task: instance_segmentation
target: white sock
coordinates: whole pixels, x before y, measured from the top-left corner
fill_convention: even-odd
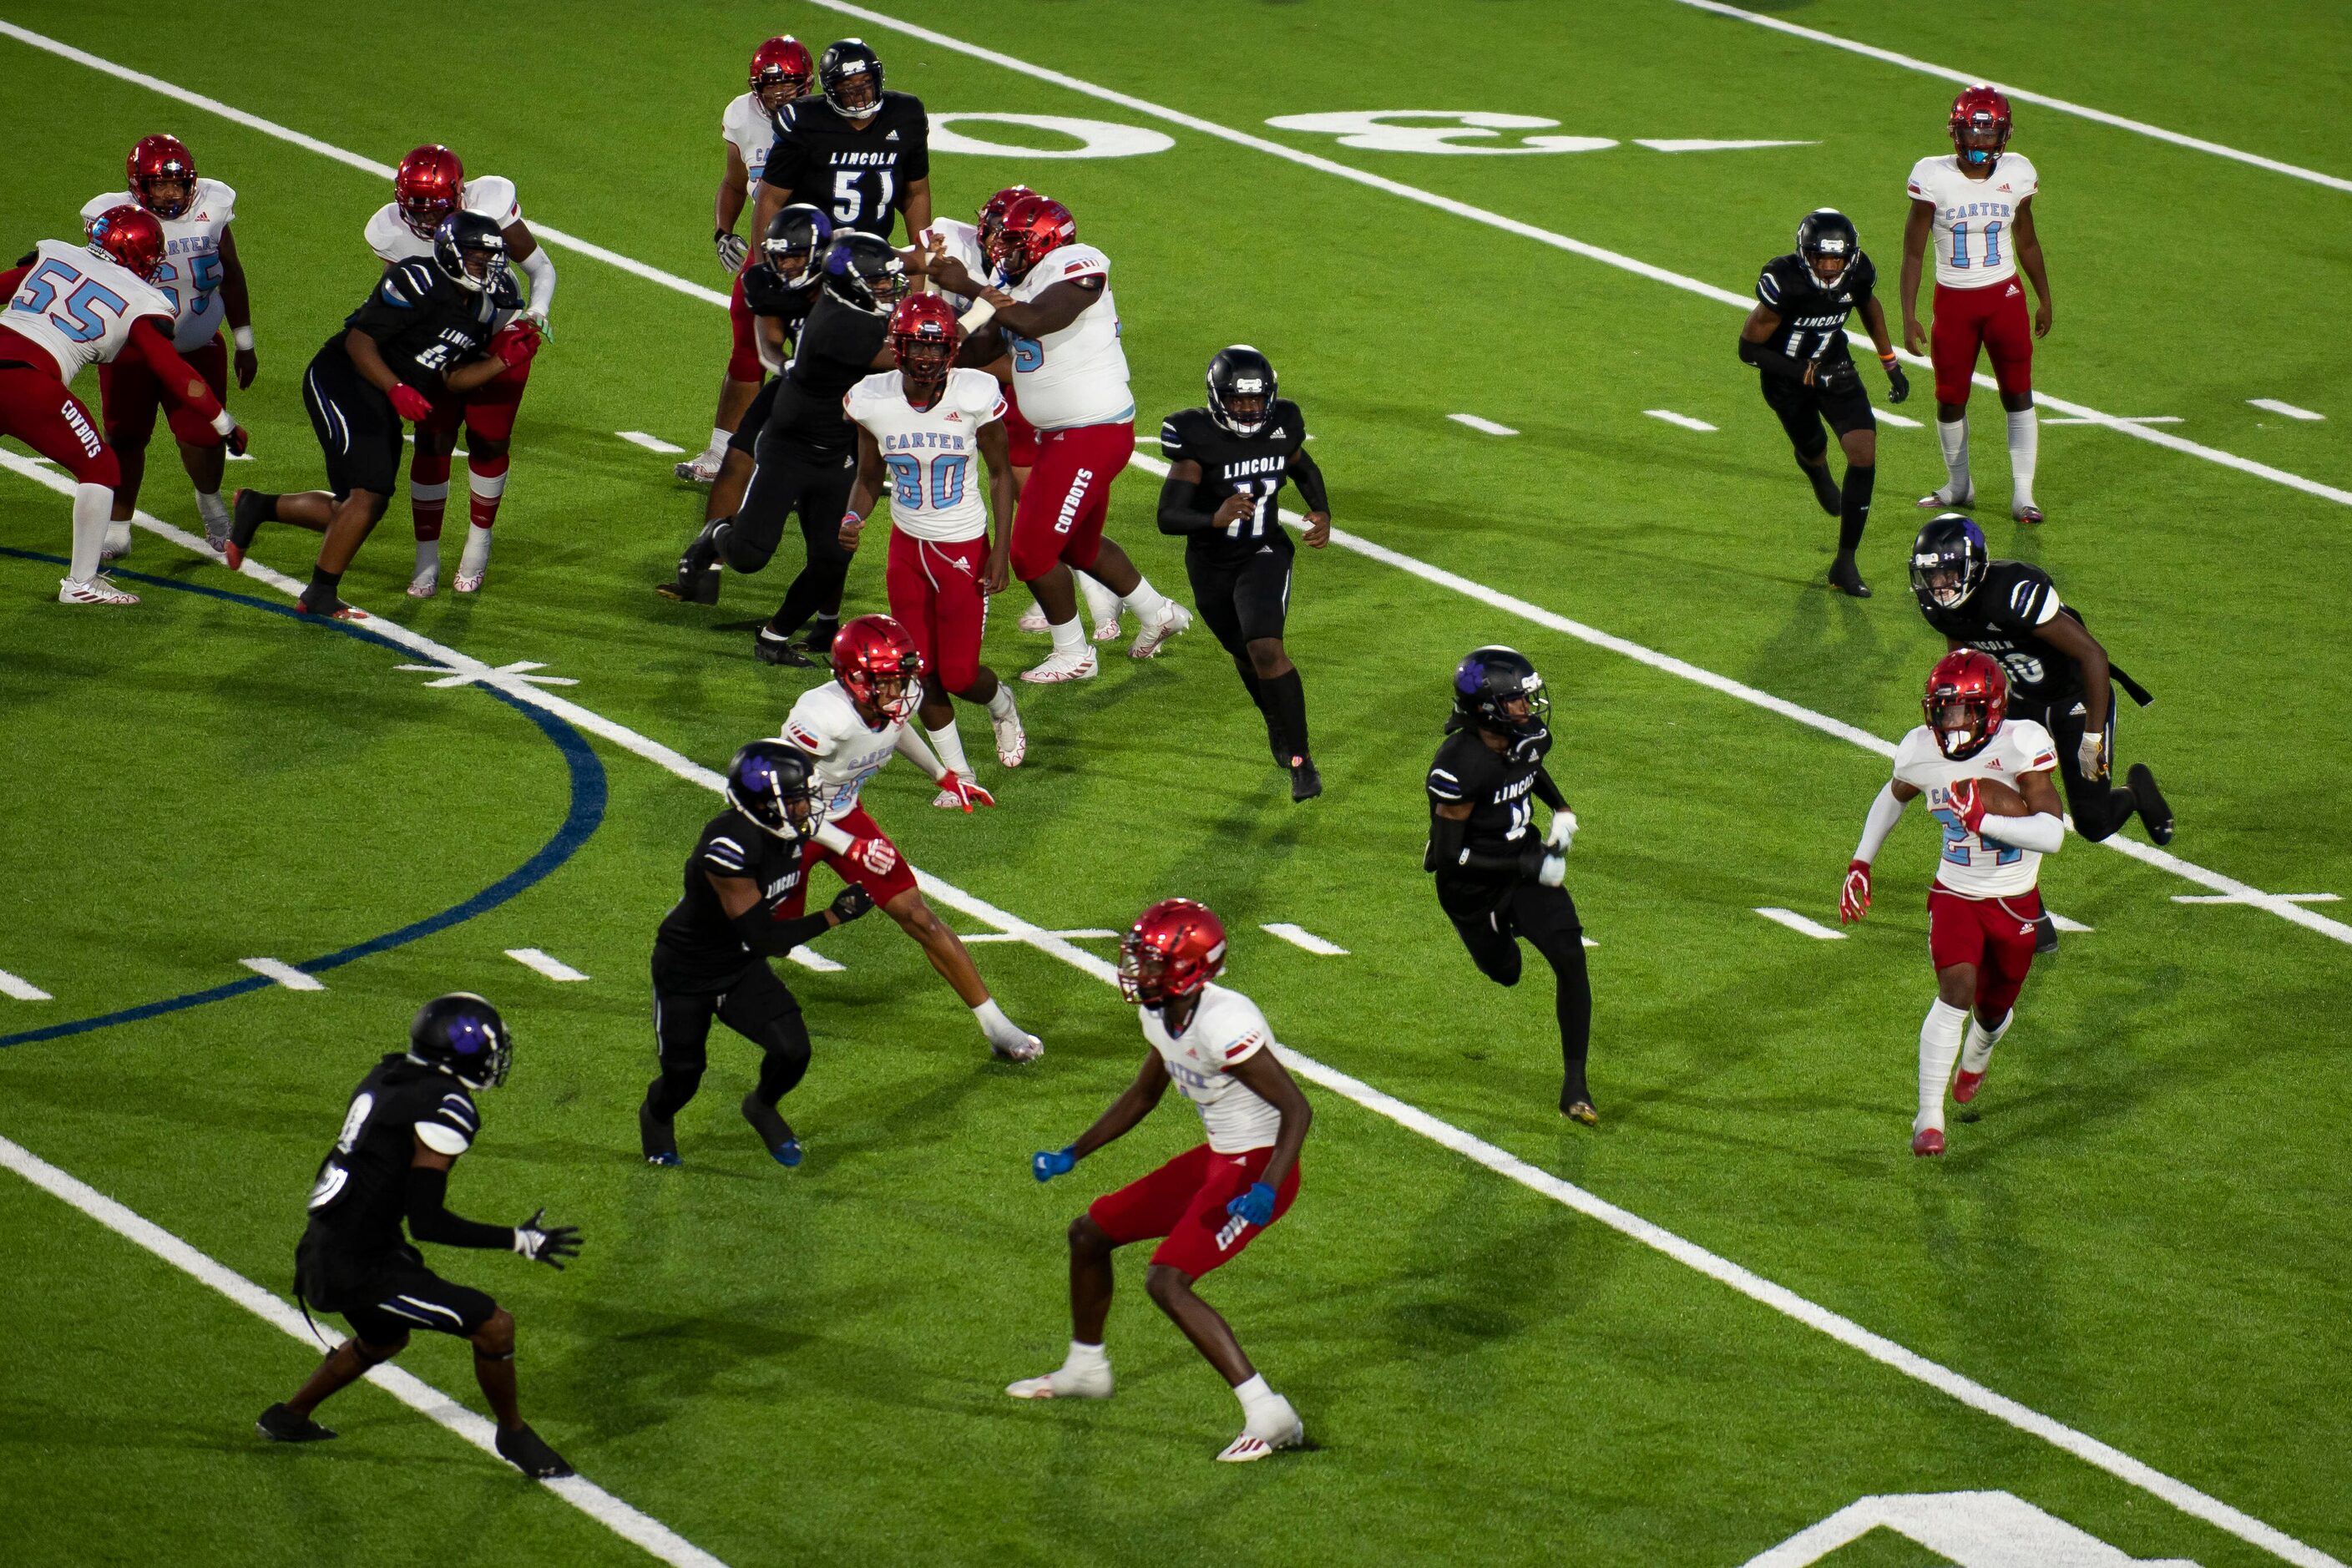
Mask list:
[[[429,570],[438,573],[440,562],[440,542],[437,537],[430,540],[419,540],[415,542],[415,574],[422,574]]]
[[[1989,1032],[1971,1013],[1959,1063],[1962,1071],[1980,1075],[1985,1072],[1994,1048],[2008,1031],[2014,1018],[2013,1006],[1997,1026]]]
[[[1049,623],[1054,652],[1057,654],[1076,654],[1082,652],[1087,645],[1086,634],[1080,618],[1074,614],[1066,622]]]
[[[2035,409],[2030,406],[2024,410],[2007,412],[2008,441],[2012,468],[2012,510],[2033,505],[2032,485],[2038,455],[2038,416]]]
[[[1082,1371],[1108,1366],[1105,1347],[1101,1344],[1090,1344],[1072,1340],[1065,1364],[1066,1370]]]
[[[734,433],[723,427],[714,426],[707,451],[710,454],[721,454],[731,441]]]
[[[971,1009],[984,1035],[992,1041],[1002,1033],[1010,1035],[1019,1032],[992,997]]]
[[[485,572],[490,555],[494,529],[469,524],[465,546],[461,557],[460,574],[471,577]]]
[[[1089,618],[1097,625],[1116,619],[1121,604],[1120,596],[1088,574],[1075,573],[1076,581],[1085,598]]]
[[[1939,997],[1931,1006],[1921,1028],[1918,1089],[1919,1111],[1914,1125],[1915,1133],[1932,1128],[1940,1131],[1944,1125],[1944,1107],[1947,1086],[1961,1047],[1963,1030],[1969,1013],[1943,1003]]]
[[[1168,604],[1166,598],[1151,586],[1147,579],[1139,576],[1137,586],[1125,596],[1125,602],[1148,622],[1160,615]]]
[[[992,719],[1008,721],[1016,716],[1015,701],[1011,687],[1000,681],[996,693],[986,702],[986,707]]]
[[[1967,498],[1970,489],[1968,447],[1968,422],[1964,414],[1961,418],[1948,422],[1937,420],[1937,431],[1950,480],[1941,497],[1948,502],[1956,503]]]
[[[83,582],[99,574],[104,540],[114,500],[114,492],[110,488],[90,483],[77,484],[73,500],[71,545],[68,577]]]
[[[946,766],[967,779],[975,777],[965,752],[952,715],[946,723],[935,730],[926,725],[926,734],[933,748]]]
[[[230,521],[230,511],[216,491],[209,493],[198,491],[195,495],[197,509],[208,532],[220,532],[226,529]]]

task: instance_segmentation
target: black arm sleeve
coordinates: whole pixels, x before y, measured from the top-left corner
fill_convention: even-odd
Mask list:
[[[426,1166],[411,1166],[406,1182],[406,1209],[409,1232],[416,1240],[462,1247],[508,1250],[513,1247],[513,1229],[474,1222],[451,1214],[446,1206],[447,1169]]]
[[[1164,534],[1185,535],[1212,531],[1215,528],[1213,510],[1202,510],[1198,482],[1188,482],[1178,479],[1172,471],[1164,482],[1159,504],[1158,526]]]
[[[1466,819],[1451,818],[1433,812],[1429,845],[1423,869],[1433,872],[1455,869],[1531,878],[1539,872],[1544,851],[1540,843],[1516,853],[1496,854],[1465,848]]]
[[[1328,499],[1323,478],[1318,467],[1306,450],[1302,447],[1291,457],[1288,466],[1288,476],[1296,485],[1309,511],[1328,513]]]
[[[1807,363],[1742,337],[1738,342],[1738,355],[1743,362],[1756,366],[1769,375],[1800,383],[1803,381]]]
[[[1555,811],[1565,808],[1564,797],[1546,769],[1539,764],[1534,776],[1532,790],[1536,797]]]
[[[746,946],[762,956],[779,956],[818,937],[832,927],[824,910],[787,921],[775,921],[765,917],[757,904],[732,919],[730,924]]]

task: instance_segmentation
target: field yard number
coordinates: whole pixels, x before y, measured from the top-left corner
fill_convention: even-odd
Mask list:
[[[1805,1568],[1875,1530],[1889,1530],[1964,1568],[2044,1568],[2062,1563],[2070,1568],[2197,1568],[2185,1559],[2139,1560],[2005,1491],[1993,1490],[1948,1493],[1868,1496],[1749,1560],[1744,1568]]]
[[[1511,144],[1499,144],[1501,132],[1542,130],[1560,124],[1551,118],[1489,111],[1381,110],[1314,113],[1279,116],[1265,122],[1276,129],[1336,135],[1341,146],[1359,150],[1447,154],[1512,154],[1591,152],[1616,146],[1613,139],[1564,135],[1529,135]],[[1402,123],[1399,121],[1433,121],[1437,123]]]
[[[1155,130],[1081,118],[1010,113],[957,112],[929,115],[930,152],[1045,159],[1079,159],[1136,156],[1164,152],[1174,145],[1173,138]],[[1054,135],[1018,138],[1022,143],[1045,140],[1050,145],[1040,147],[986,139],[954,130],[955,123],[976,121],[1046,132]],[[1078,142],[1076,148],[1055,143],[1058,137]]]

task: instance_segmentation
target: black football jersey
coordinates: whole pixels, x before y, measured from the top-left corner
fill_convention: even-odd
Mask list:
[[[790,436],[796,443],[823,452],[844,451],[855,445],[855,430],[842,405],[849,390],[873,371],[873,363],[887,342],[888,318],[853,307],[831,293],[822,293],[800,326],[770,420],[770,427]]]
[[[859,129],[819,96],[797,100],[781,106],[774,114],[776,138],[761,175],[762,183],[788,191],[792,201],[814,205],[826,211],[836,229],[854,228],[888,237],[893,234],[910,184],[928,178],[928,117],[920,100],[907,93],[885,90],[876,113]]]
[[[1277,496],[1286,480],[1288,465],[1307,437],[1303,415],[1293,402],[1276,399],[1265,425],[1254,436],[1241,437],[1219,425],[1206,407],[1189,408],[1170,416],[1162,424],[1160,451],[1166,461],[1191,459],[1201,467],[1200,505],[1213,512],[1231,493],[1254,497],[1255,510],[1219,532],[1196,533],[1188,538],[1188,547],[1240,554],[1252,553],[1269,542],[1286,552],[1292,545],[1277,516]]]
[[[384,1056],[353,1090],[337,1142],[320,1166],[309,1202],[310,1233],[331,1250],[346,1258],[371,1258],[403,1246],[407,1180],[418,1140],[438,1153],[454,1156],[466,1152],[478,1132],[479,1114],[470,1091],[456,1078],[396,1053]]]
[[[1874,266],[1865,253],[1858,253],[1834,290],[1819,288],[1800,255],[1791,253],[1773,258],[1763,268],[1755,289],[1758,300],[1780,317],[1780,324],[1764,346],[1797,359],[1833,360],[1849,356],[1844,329],[1850,314],[1871,298],[1875,279]]]
[[[2061,601],[2048,574],[2040,568],[2020,561],[1990,562],[1984,579],[1966,602],[1953,609],[1922,606],[1929,626],[1951,639],[1990,655],[2002,666],[2014,698],[2032,702],[2068,706],[2084,694],[2080,662],[2045,643],[2036,630],[2062,614],[2082,622],[2080,614]]]
[[[1486,855],[1514,855],[1542,841],[1532,826],[1536,781],[1542,769],[1541,752],[1549,751],[1548,738],[1533,761],[1516,761],[1491,749],[1472,727],[1456,728],[1442,743],[1425,779],[1433,820],[1437,807],[1469,801],[1474,808],[1465,824],[1465,847]],[[1486,882],[1512,880],[1493,872],[1458,868],[1437,868],[1440,877],[1454,881]]]
[[[746,304],[753,315],[778,320],[788,344],[796,339],[819,294],[819,287],[794,288],[769,266],[756,264],[745,269],[742,278]]]
[[[509,278],[498,292],[464,289],[427,259],[414,258],[390,266],[366,300],[348,317],[328,346],[342,353],[344,334],[355,327],[375,341],[379,353],[396,377],[430,396],[441,391],[445,374],[480,353],[494,335],[499,310],[520,308],[524,301]]]
[[[656,964],[663,989],[690,991],[704,985],[719,990],[758,958],[740,941],[709,878],[751,879],[760,888],[760,911],[771,920],[787,918],[779,911],[787,907],[797,916],[804,889],[801,847],[769,833],[732,807],[708,822],[685,866],[683,896],[662,921],[656,935]]]

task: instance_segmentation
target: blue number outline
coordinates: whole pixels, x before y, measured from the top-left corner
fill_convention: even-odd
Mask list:
[[[942,453],[933,458],[930,465],[931,508],[945,510],[958,505],[964,498],[970,462],[969,454]]]
[[[2000,220],[1993,220],[1987,223],[1984,229],[1985,253],[1982,265],[1987,268],[1993,268],[2001,265],[2000,250],[2000,237],[2003,226]]]
[[[884,461],[892,478],[894,504],[919,510],[923,505],[920,459],[903,453],[885,454]]]
[[[1971,266],[1967,254],[1969,226],[1963,222],[1953,225],[1953,239],[1951,266],[1956,269],[1967,269]]]
[[[47,275],[54,273],[59,276],[68,287],[81,280],[82,275],[63,262],[51,258],[36,267],[24,281],[22,288],[41,291],[38,299],[12,300],[12,307],[34,314],[45,314],[58,297],[58,285],[47,282]]]
[[[178,277],[177,264],[166,261],[160,264],[157,270],[149,280],[157,287],[170,303],[175,317],[180,313],[180,297],[176,288],[168,286],[169,282]]]
[[[1007,331],[1003,334],[1011,349],[1016,372],[1034,372],[1042,366],[1045,357],[1040,341],[1021,336]]]

